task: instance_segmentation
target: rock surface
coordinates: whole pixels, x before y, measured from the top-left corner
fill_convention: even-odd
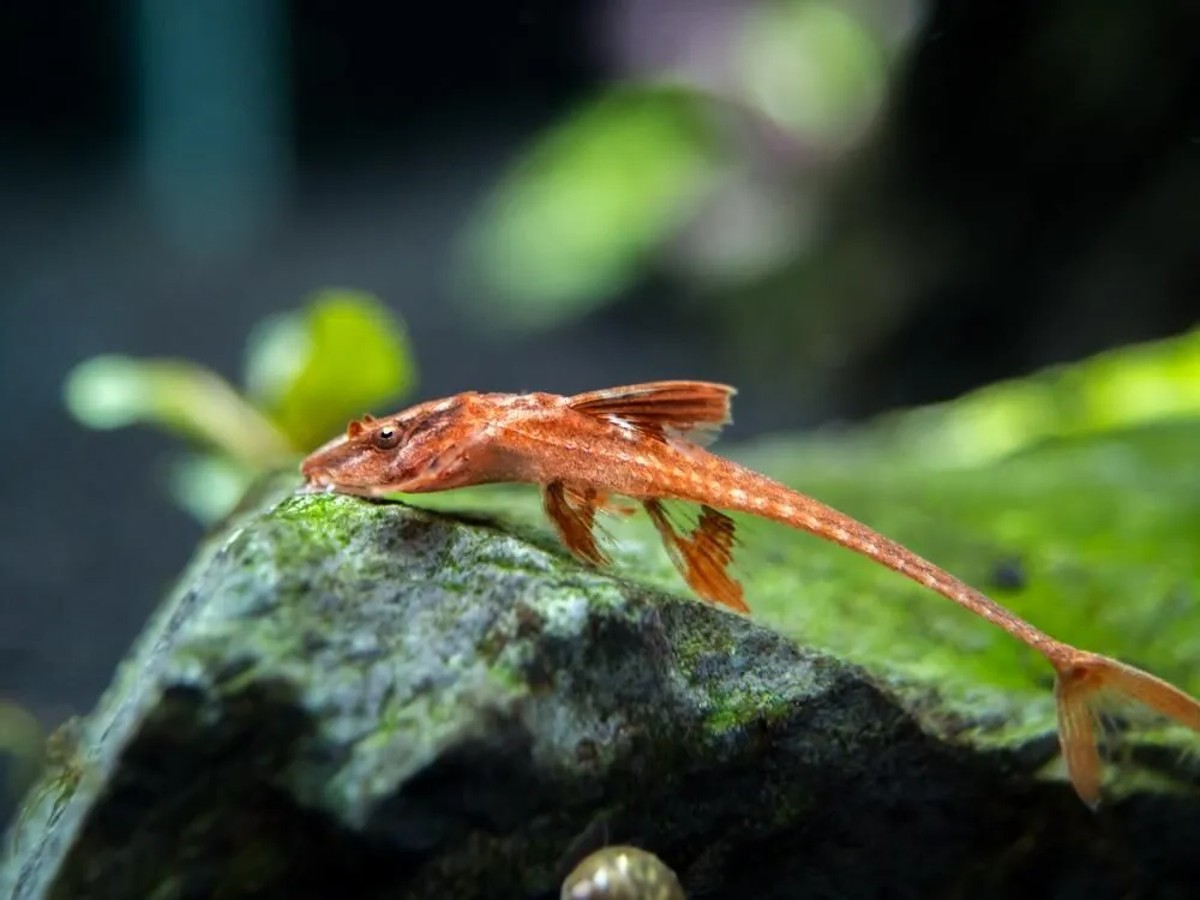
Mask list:
[[[678,595],[579,567],[547,541],[521,539],[489,522],[344,497],[296,495],[288,478],[253,501],[203,547],[58,765],[34,791],[13,834],[0,878],[0,897],[33,898],[553,898],[563,876],[584,852],[608,841],[644,845],[675,868],[691,897],[931,897],[1192,897],[1200,880],[1200,800],[1146,778],[1094,816],[1045,771],[1056,752],[1046,728],[996,741],[927,687],[902,688],[751,622]]]

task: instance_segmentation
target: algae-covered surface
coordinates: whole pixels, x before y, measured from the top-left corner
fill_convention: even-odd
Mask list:
[[[550,897],[588,843],[639,843],[673,866],[692,897],[1043,896],[1070,897],[1195,896],[1200,801],[1192,735],[1129,722],[1102,811],[1087,811],[1055,772],[1050,670],[1008,637],[935,595],[839,548],[775,526],[740,518],[739,567],[755,617],[751,621],[690,600],[645,521],[612,521],[613,574],[582,568],[558,549],[531,488],[495,487],[383,503],[297,492],[291,474],[264,486],[201,550],[55,768],[31,794],[0,872],[0,897]],[[1172,423],[1045,440],[1002,459],[962,467],[887,452],[887,441],[835,437],[775,442],[733,454],[869,523],[986,591],[1058,638],[1139,664],[1194,691],[1200,690],[1200,519],[1200,424]]]
[[[1147,668],[1192,692],[1200,693],[1200,432],[1200,422],[1162,424],[1050,442],[984,466],[944,468],[935,460],[889,460],[886,443],[861,443],[861,436],[833,434],[816,439],[771,441],[731,455],[867,523],[972,584],[1058,639]],[[942,701],[982,723],[1034,733],[1053,728],[1052,673],[1040,655],[943,598],[870,561],[821,540],[749,516],[735,515],[740,530],[735,573],[745,582],[754,619],[806,645],[820,648],[903,684],[937,685]],[[685,590],[646,521],[608,521],[617,569],[630,578],[674,592]],[[533,536],[541,526],[535,496],[521,488],[501,487],[410,499],[426,507],[489,513]]]

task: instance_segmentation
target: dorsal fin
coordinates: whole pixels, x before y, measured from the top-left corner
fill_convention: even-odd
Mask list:
[[[716,437],[722,427],[731,421],[731,397],[737,392],[732,386],[698,381],[661,381],[599,390],[570,397],[569,405],[576,410],[595,416],[630,425],[651,436],[661,440],[668,434],[675,434],[696,443],[707,444]]]

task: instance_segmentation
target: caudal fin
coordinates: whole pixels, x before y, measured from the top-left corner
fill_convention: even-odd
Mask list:
[[[1178,688],[1148,673],[1101,655],[1079,652],[1061,664],[1056,664],[1057,674],[1055,689],[1060,744],[1072,785],[1082,800],[1094,808],[1100,803],[1102,764],[1097,740],[1098,714],[1105,699],[1132,700],[1195,730],[1200,731],[1200,703]]]

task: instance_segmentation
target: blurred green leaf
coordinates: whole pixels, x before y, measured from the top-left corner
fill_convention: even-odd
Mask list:
[[[608,92],[548,133],[526,152],[503,181],[468,236],[469,300],[479,306],[488,325],[546,328],[597,306],[628,283],[651,251],[667,239],[716,185],[721,172],[715,101],[698,92],[671,86],[623,86]]]
[[[209,524],[219,521],[233,510],[256,476],[257,472],[227,457],[215,454],[193,454],[174,459],[168,471],[168,483],[170,492],[178,504],[199,521]]]
[[[15,800],[29,787],[41,767],[44,754],[45,734],[37,719],[23,707],[13,702],[0,699],[0,753],[10,757],[3,789],[4,800]]]
[[[884,49],[863,21],[843,5],[812,0],[774,0],[757,5],[747,21],[741,56],[742,74],[749,94],[755,105],[780,125],[803,136],[808,142],[843,144],[858,138],[875,116],[883,100],[888,78]]]
[[[307,363],[311,348],[307,312],[293,310],[266,317],[253,328],[246,342],[244,381],[247,396],[260,408],[273,408],[290,388]]]
[[[347,420],[408,392],[415,381],[412,353],[402,324],[370,294],[333,288],[319,293],[300,311],[267,319],[252,335],[248,345],[246,372],[247,389],[256,403],[269,414],[298,450],[306,451],[341,432]]]
[[[861,446],[873,465],[916,465],[934,468],[979,466],[1015,455],[1046,443],[1122,431],[1138,426],[1173,420],[1200,420],[1200,329],[1174,338],[1118,348],[1070,365],[1049,368],[1029,377],[988,385],[953,401],[885,415],[851,435],[835,435],[810,442],[811,453],[822,453],[822,447],[849,466],[868,464],[868,460],[852,454],[852,445]]]
[[[64,387],[64,400],[70,412],[83,424],[95,429],[113,429],[139,423],[154,424],[218,450],[248,465],[263,469],[290,457],[292,451],[285,437],[222,378],[206,368],[187,361],[171,359],[138,359],[117,355],[90,358],[70,371]]]
[[[329,290],[315,295],[301,311],[269,318],[252,335],[247,348],[246,380],[254,405],[219,375],[189,361],[173,359],[138,359],[113,354],[86,360],[69,373],[64,385],[64,402],[76,420],[93,429],[113,429],[139,423],[154,424],[196,442],[210,452],[176,459],[169,472],[169,488],[177,502],[201,521],[210,523],[229,513],[252,480],[262,471],[294,462],[297,455],[341,431],[346,420],[405,392],[414,381],[411,354],[403,327],[373,296],[348,290]]]
[[[946,403],[888,413],[848,432],[836,427],[813,433],[803,441],[803,466],[851,470],[861,468],[898,473],[911,468],[938,470],[976,467],[1024,454],[1050,444],[1069,444],[1083,438],[1123,434],[1136,427],[1200,421],[1200,330],[1164,340],[1118,348],[1069,365],[1051,367],[1030,376],[987,385]],[[788,467],[784,453],[794,461],[799,450],[793,442],[764,440],[757,445],[754,463],[761,468]],[[1159,432],[1152,450],[1177,467],[1176,448],[1164,432]]]

